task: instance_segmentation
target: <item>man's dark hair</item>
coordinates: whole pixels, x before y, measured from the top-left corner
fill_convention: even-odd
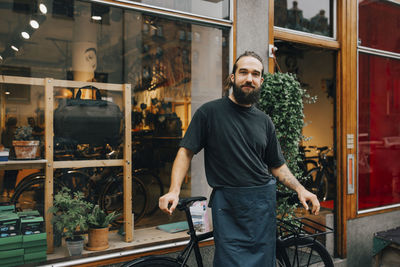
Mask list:
[[[235,73],[237,69],[237,62],[243,57],[252,57],[258,60],[262,65],[262,69],[261,76],[263,76],[264,72],[263,61],[261,57],[256,53],[252,51],[246,51],[242,54],[238,56],[233,66],[233,68],[231,74],[235,74]],[[232,87],[233,83],[230,78],[230,76],[228,76],[225,82],[224,88],[225,94],[226,94],[228,90]]]
[[[233,66],[232,73],[232,74],[236,74],[235,73],[237,69],[237,62],[243,57],[252,57],[258,60],[262,65],[263,66],[263,61],[261,57],[256,53],[252,51],[246,51],[238,57],[235,62]],[[262,66],[262,71],[261,75],[265,74],[264,73],[264,66],[263,68]]]

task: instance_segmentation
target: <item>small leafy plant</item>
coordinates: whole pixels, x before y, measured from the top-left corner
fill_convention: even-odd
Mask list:
[[[64,186],[54,197],[54,201],[53,206],[47,211],[53,214],[52,222],[55,228],[59,231],[63,233],[67,239],[72,240],[78,240],[82,238],[78,232],[87,230],[88,226],[88,221],[87,217],[89,212],[93,206],[92,204],[84,200],[84,195],[80,191],[71,193],[70,189]]]
[[[33,128],[30,126],[21,126],[16,129],[14,136],[14,140],[24,141],[33,140],[32,131],[33,133]]]
[[[120,216],[120,214],[115,211],[112,211],[114,212],[108,214],[99,207],[99,205],[95,205],[95,206],[90,214],[89,213],[88,219],[88,223],[90,228],[107,228],[114,220]]]

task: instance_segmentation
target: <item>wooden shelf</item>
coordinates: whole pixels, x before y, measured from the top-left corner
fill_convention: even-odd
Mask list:
[[[4,161],[0,161],[0,170],[7,170],[26,169],[40,169],[44,168],[47,161],[46,159],[39,159],[37,160],[14,160]]]
[[[0,170],[5,169],[44,169],[46,179],[44,197],[45,202],[44,207],[47,211],[53,204],[53,181],[54,169],[59,168],[94,167],[115,166],[119,166],[123,167],[124,181],[124,206],[123,210],[124,218],[125,242],[133,242],[132,197],[132,168],[131,163],[132,159],[131,136],[131,88],[130,84],[117,84],[60,80],[49,78],[39,78],[8,76],[0,75],[0,83],[33,85],[44,87],[45,112],[45,134],[44,138],[45,152],[45,159],[36,160],[14,161],[0,162]],[[54,161],[54,132],[53,128],[54,110],[54,88],[66,87],[69,88],[79,88],[84,86],[93,86],[101,90],[113,91],[122,93],[123,97],[122,109],[123,109],[125,126],[124,129],[124,158],[119,160],[92,160],[70,161]],[[48,253],[53,253],[53,231],[51,221],[52,215],[46,212],[45,217]],[[4,98],[1,104],[4,114]]]

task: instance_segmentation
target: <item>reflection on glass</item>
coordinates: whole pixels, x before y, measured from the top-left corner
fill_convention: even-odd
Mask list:
[[[228,76],[229,56],[229,29],[208,27],[120,8],[84,1],[67,1],[65,5],[60,5],[60,1],[48,1],[48,13],[34,14],[40,27],[34,30],[29,24],[31,15],[14,7],[12,0],[5,0],[4,8],[0,10],[0,20],[9,27],[0,27],[0,42],[6,44],[1,54],[0,74],[14,76],[43,78],[47,77],[62,81],[64,85],[54,87],[54,159],[58,161],[119,159],[123,158],[123,132],[125,121],[121,111],[127,108],[132,111],[132,176],[142,178],[145,187],[137,186],[139,197],[140,187],[150,191],[147,209],[143,214],[143,225],[154,225],[162,223],[159,219],[161,213],[156,206],[159,194],[168,190],[172,165],[180,141],[190,122],[192,111],[207,99],[221,97],[224,78]],[[19,85],[2,85],[6,103],[6,113],[1,116],[3,126],[9,117],[17,117],[19,125],[28,124],[27,117],[34,117],[32,124],[43,129],[45,101],[43,87]],[[204,9],[218,13],[218,17],[224,18],[228,0],[220,1],[192,1],[176,1],[170,8],[192,12]],[[92,87],[75,88],[69,85],[68,81],[78,81],[85,85],[94,82],[113,84],[129,84],[132,89],[132,107],[124,107],[122,92],[110,90],[97,90]],[[115,182],[106,201],[110,207],[120,202],[120,184]],[[191,196],[190,173],[183,186],[182,196]],[[103,108],[105,112],[82,112],[87,106]],[[30,33],[29,43],[20,36],[23,29]],[[136,201],[134,208],[139,215],[141,201]],[[19,53],[11,49],[10,44],[20,47]],[[87,181],[74,178],[75,184]],[[93,20],[93,16],[102,17],[98,20]],[[216,12],[212,6],[219,6]],[[32,7],[31,14],[37,12]]]
[[[174,0],[170,1],[148,0],[133,0],[137,2],[162,8],[165,8],[194,14],[222,19],[229,19],[229,0]]]
[[[333,37],[333,18],[334,0],[326,0],[322,1],[318,0],[299,0],[295,1],[279,0],[274,0],[274,25],[276,26],[295,30],[310,33],[326,36]]]
[[[362,46],[398,53],[400,53],[400,32],[395,25],[399,25],[400,11],[400,5],[398,4],[387,1],[359,1],[359,38]]]
[[[365,209],[379,207],[396,203],[400,203],[400,166],[398,163],[400,159],[400,86],[400,61],[396,59],[390,59],[388,58],[360,53],[359,56],[359,110],[358,114],[359,122],[359,133],[358,140],[359,146],[358,175],[359,185],[358,204],[360,210]]]

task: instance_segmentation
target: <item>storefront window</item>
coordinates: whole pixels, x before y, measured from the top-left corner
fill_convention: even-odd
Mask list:
[[[361,46],[398,53],[400,53],[400,32],[393,30],[400,25],[400,10],[399,5],[389,1],[376,1],[364,0],[359,2],[359,39]]]
[[[163,8],[171,9],[194,14],[210,17],[221,19],[229,20],[229,9],[230,0],[174,0],[170,1],[156,0],[132,0],[135,2],[143,3],[143,4],[155,6]]]
[[[359,108],[358,112],[359,124],[359,132],[358,139],[359,143],[358,168],[358,206],[359,210],[374,208],[393,204],[400,203],[400,167],[398,163],[400,158],[400,60],[379,56],[372,55],[359,52]]]
[[[54,161],[123,159],[123,130],[126,122],[123,117],[125,109],[132,110],[132,176],[142,180],[148,192],[147,208],[153,207],[145,212],[141,222],[145,227],[160,224],[159,211],[154,208],[160,193],[168,191],[172,164],[178,148],[178,144],[185,132],[191,119],[192,111],[207,100],[222,96],[223,79],[228,75],[229,59],[229,28],[200,25],[176,19],[172,19],[86,1],[48,1],[47,13],[28,1],[5,0],[0,11],[0,24],[8,27],[0,27],[0,74],[9,76],[50,78],[66,82],[54,87]],[[43,87],[40,92],[31,86],[2,85],[1,98],[6,108],[1,110],[1,123],[4,133],[7,118],[17,117],[17,126],[27,125],[30,117],[34,118],[36,126],[44,132],[44,108],[46,104]],[[196,13],[210,11],[215,17],[226,18],[229,1],[199,1],[193,1],[184,11]],[[100,168],[84,169],[85,179],[76,179],[75,187],[90,193],[91,184],[98,181]],[[107,111],[107,117],[95,112],[80,113],[80,109],[70,110],[77,106],[83,107],[78,100],[107,103],[98,107]],[[131,85],[132,107],[124,106],[123,93],[112,88],[126,84]],[[182,196],[191,196],[191,177],[189,173],[184,182]],[[99,90],[86,84],[93,82],[109,86]],[[181,2],[176,0],[171,8],[180,10]],[[134,212],[142,204],[141,200],[137,200],[133,208]],[[121,191],[116,187],[111,196],[120,196]],[[79,86],[70,86],[70,81],[79,82]],[[121,174],[120,170],[111,170],[115,174]],[[17,184],[25,177],[19,177]],[[113,201],[109,196],[105,201]],[[213,6],[220,7],[216,12]],[[157,4],[150,0],[148,4]]]
[[[331,37],[334,37],[334,26],[336,5],[336,1],[332,0],[299,0],[295,1],[279,0],[274,0],[274,26],[285,28],[298,31]]]

